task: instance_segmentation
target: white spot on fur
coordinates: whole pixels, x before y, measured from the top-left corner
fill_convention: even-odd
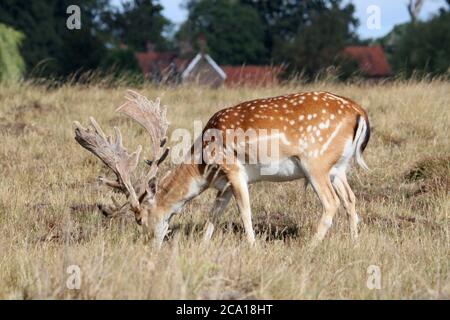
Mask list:
[[[326,227],[326,228],[330,228],[332,224],[332,218],[328,216],[325,216],[322,221],[323,223]]]

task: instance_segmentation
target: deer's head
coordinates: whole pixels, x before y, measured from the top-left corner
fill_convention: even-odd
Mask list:
[[[134,214],[137,222],[153,236],[165,231],[159,229],[168,227],[161,220],[157,214],[156,195],[157,189],[156,176],[159,166],[167,156],[170,148],[166,148],[168,123],[166,117],[166,109],[160,106],[160,100],[152,101],[133,91],[128,91],[127,102],[119,107],[116,111],[123,113],[136,121],[146,129],[150,137],[150,148],[153,160],[146,160],[149,168],[140,178],[132,177],[133,173],[136,169],[138,164],[142,147],[138,146],[136,151],[129,154],[122,143],[122,136],[119,128],[114,127],[115,137],[106,136],[94,118],[90,118],[91,126],[85,129],[79,122],[75,122],[75,140],[83,147],[95,155],[107,166],[111,169],[116,177],[114,181],[103,177],[98,177],[102,183],[122,193],[127,197],[127,201],[121,204],[112,197],[113,205],[99,205],[99,209],[107,216],[114,216],[125,213],[131,210]]]

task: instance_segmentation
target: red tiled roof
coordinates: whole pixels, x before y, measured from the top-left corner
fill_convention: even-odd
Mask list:
[[[279,66],[267,66],[245,65],[243,66],[220,66],[227,76],[225,84],[231,86],[241,85],[258,86],[263,86],[278,84],[278,78],[283,70],[283,67]],[[178,58],[176,53],[170,52],[140,52],[135,54],[139,65],[144,74],[148,75],[156,71],[163,72],[166,70],[170,70],[171,63],[175,63],[176,68],[179,72],[183,72],[187,67],[191,60]]]
[[[372,77],[376,77],[387,76],[391,73],[391,69],[388,62],[384,52],[381,46],[349,46],[344,49],[344,54],[346,54],[357,61],[360,69],[363,72],[367,75]]]
[[[170,64],[174,61],[178,70],[183,70],[187,66],[188,60],[184,59],[177,58],[176,53],[170,52],[140,52],[135,54],[139,65],[144,74],[148,74],[155,70],[155,68],[162,70],[169,68]]]
[[[283,67],[279,66],[264,66],[246,65],[244,66],[222,66],[222,68],[226,74],[227,78],[224,84],[231,86],[241,85],[260,86],[273,85],[278,83],[278,78],[280,74],[283,70]]]

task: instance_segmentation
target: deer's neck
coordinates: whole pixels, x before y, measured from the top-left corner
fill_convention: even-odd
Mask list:
[[[158,185],[158,190],[156,196],[156,202],[159,210],[164,216],[179,212],[187,202],[201,193],[207,188],[207,183],[202,174],[202,169],[199,165],[191,164],[181,164],[163,178]]]

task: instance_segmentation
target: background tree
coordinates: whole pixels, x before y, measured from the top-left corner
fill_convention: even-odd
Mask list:
[[[89,0],[77,1],[81,11],[81,29],[70,30],[65,28],[68,15],[66,12],[67,7],[75,2],[72,0],[58,0],[56,6],[55,13],[57,24],[59,26],[63,25],[64,27],[57,27],[58,34],[62,42],[59,52],[58,61],[61,65],[60,70],[60,74],[65,75],[76,73],[80,74],[86,71],[96,69],[100,64],[107,53],[106,43],[111,39],[100,17],[101,12],[106,12],[110,9],[108,0]]]
[[[303,23],[298,24],[296,33],[285,34],[274,38],[274,43],[273,54],[276,61],[280,62],[284,62],[288,64],[288,71],[290,74],[300,72],[308,78],[312,78],[318,73],[331,66],[341,66],[345,71],[346,75],[356,70],[356,64],[350,62],[341,55],[343,48],[347,45],[359,42],[355,32],[358,22],[354,15],[354,7],[351,3],[343,7],[340,0],[332,0],[330,1],[317,1],[315,6],[307,7],[303,6]]]
[[[46,1],[8,0],[4,0],[0,2],[0,22],[9,25],[22,32],[25,36],[21,51],[26,63],[27,68],[29,71],[45,61],[48,73],[56,73],[60,71],[60,64],[57,63],[57,58],[62,45],[62,40],[57,32],[57,25],[55,17],[55,5],[56,1],[52,0]]]
[[[20,52],[19,48],[24,38],[23,34],[5,25],[0,24],[0,82],[12,82],[18,80],[21,76],[24,70],[25,64]]]
[[[25,37],[21,51],[26,63],[28,72],[38,73],[39,76],[60,75],[67,75],[74,72],[95,68],[99,63],[105,51],[105,39],[102,30],[102,24],[97,18],[99,12],[108,11],[108,0],[80,0],[76,1],[64,0],[31,1],[23,0],[2,0],[0,4],[0,22],[10,25],[23,33]],[[69,30],[66,26],[67,15],[66,10],[70,4],[80,5],[81,11],[81,30]]]
[[[221,0],[201,0],[199,1],[189,1],[185,7],[189,10],[188,19],[181,27],[177,35],[177,39],[182,40],[188,39],[197,51],[199,48],[198,39],[201,34],[205,37],[207,48],[204,48],[221,64],[229,64],[233,65],[248,64],[256,64],[264,62],[266,55],[266,49],[264,43],[264,28],[257,11],[253,8],[237,1]]]
[[[128,74],[132,74],[137,75],[141,73],[137,59],[136,59],[134,51],[128,48],[114,48],[110,49],[102,61],[100,65],[101,69],[108,74],[113,74],[119,76]]]
[[[440,13],[427,22],[418,21],[406,25],[402,36],[397,40],[394,51],[392,55],[392,63],[396,72],[404,72],[405,76],[410,76],[414,72],[434,74],[444,74],[450,72],[450,40],[450,10],[441,9]]]
[[[326,1],[320,0],[313,0],[309,1],[299,0],[293,0],[289,1],[281,0],[240,0],[240,2],[252,7],[257,11],[263,24],[264,34],[264,45],[266,49],[266,55],[263,60],[266,63],[271,61],[274,53],[275,47],[284,41],[292,40],[297,34],[302,26],[310,22],[310,17],[309,13],[313,11],[321,11],[326,9]]]
[[[169,43],[163,34],[165,30],[171,26],[171,22],[162,15],[163,8],[158,1],[152,0],[131,0],[133,1],[123,3],[123,8],[114,10],[109,15],[105,14],[105,21],[111,34],[122,43],[137,51],[145,51],[147,47],[147,43],[152,43],[156,50],[165,50],[169,45]]]

